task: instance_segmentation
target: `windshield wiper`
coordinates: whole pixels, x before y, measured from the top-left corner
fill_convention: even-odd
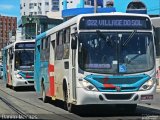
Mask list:
[[[143,54],[138,54],[136,55],[129,60],[128,59],[128,63],[130,63],[135,59],[141,55]]]
[[[135,34],[137,31],[138,30],[134,30],[129,36],[125,42],[124,41],[123,46],[126,46],[131,39]]]

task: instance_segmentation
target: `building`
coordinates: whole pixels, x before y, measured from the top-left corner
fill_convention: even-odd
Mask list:
[[[49,17],[53,15],[50,14],[50,16],[47,14],[50,13],[52,11],[60,10],[58,9],[59,5],[59,0],[21,0],[20,5],[21,21],[19,21],[18,26],[22,28],[22,35],[24,39],[33,39],[39,34],[59,24],[63,22],[63,20],[59,18],[57,18]]]
[[[4,16],[0,16],[0,64],[2,60],[2,51],[1,53],[2,48],[6,46],[9,41],[10,36],[13,35],[15,36],[17,27],[17,18],[15,17]]]
[[[94,6],[93,8],[94,2],[94,0],[21,0],[20,9],[21,16],[21,20],[18,25],[18,26],[22,28],[22,36],[24,36],[24,39],[33,39],[39,34],[57,25],[70,18],[79,14],[93,13],[94,11]],[[97,12],[113,12],[116,10],[113,8],[103,8],[103,0],[98,0],[98,7]]]
[[[17,18],[15,17],[1,16],[0,17],[0,51],[5,45],[6,47],[8,40],[9,42],[9,38],[11,34],[14,35],[17,33],[15,32],[17,28]]]
[[[102,0],[97,0],[97,8],[95,12],[94,5],[94,0],[59,0],[59,2],[57,2],[54,4],[51,5],[53,6],[51,12],[47,13],[50,14],[50,13],[52,14],[52,18],[67,18],[67,19],[77,15],[80,14],[84,14],[96,12],[102,13],[111,12],[115,12],[115,8],[112,6],[104,6],[104,1]],[[59,7],[56,7],[56,10],[53,9],[53,8],[56,3],[56,6],[58,6],[59,3]],[[53,2],[54,1],[58,1],[56,0],[52,0],[52,4]]]
[[[41,15],[37,16],[33,15],[35,16],[22,16],[21,19],[21,24],[20,22],[19,27],[23,28],[22,29],[22,33],[23,39],[35,39],[37,35],[57,25],[63,22],[63,20],[57,19],[48,18],[47,16],[43,16]]]
[[[21,16],[25,16],[34,15],[32,16],[37,15],[46,15],[47,13],[47,12],[51,11],[52,7],[52,5],[51,0],[21,0],[20,5],[20,10]]]

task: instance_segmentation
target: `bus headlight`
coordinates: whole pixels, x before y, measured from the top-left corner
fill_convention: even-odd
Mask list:
[[[22,79],[23,77],[21,75],[17,74],[16,75],[17,79]]]
[[[150,90],[153,86],[155,82],[154,83],[154,79],[149,79],[151,80],[146,81],[140,88],[139,90],[143,91],[148,90]]]
[[[85,79],[81,79],[80,77],[79,81],[83,88],[89,91],[98,91],[96,87],[92,84],[86,80]]]

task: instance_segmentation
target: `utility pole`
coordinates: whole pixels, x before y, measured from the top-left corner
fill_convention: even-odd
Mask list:
[[[94,0],[94,13],[97,13],[97,0]]]

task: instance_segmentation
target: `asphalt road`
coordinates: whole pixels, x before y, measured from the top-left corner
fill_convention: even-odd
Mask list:
[[[7,101],[8,100],[19,109],[23,112],[27,114],[31,119],[38,119],[65,120],[152,120],[160,120],[160,93],[156,93],[156,99],[152,105],[138,105],[137,109],[135,113],[128,113],[116,108],[117,107],[112,105],[92,106],[88,106],[86,107],[82,106],[74,113],[70,113],[63,108],[63,102],[59,101],[55,102],[52,101],[48,103],[43,103],[40,96],[37,95],[33,87],[28,88],[26,87],[22,87],[16,90],[16,91],[9,88],[6,88],[2,80],[0,80],[0,97],[4,97]],[[14,111],[10,110],[8,106],[1,101],[0,102],[0,115],[1,119],[5,115],[11,115],[15,114]]]

